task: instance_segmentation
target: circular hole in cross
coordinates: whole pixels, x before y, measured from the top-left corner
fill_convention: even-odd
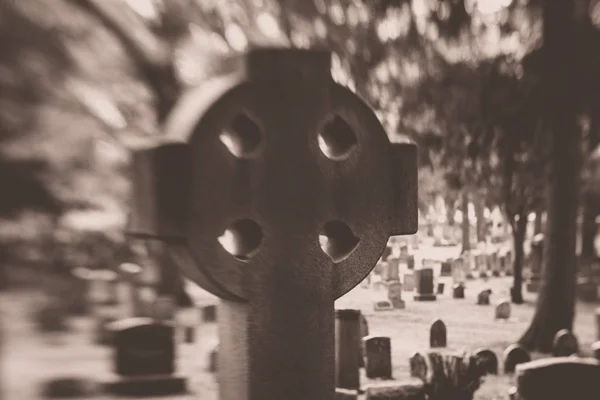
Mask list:
[[[262,138],[261,132],[259,127],[249,116],[244,113],[241,113],[234,118],[229,126],[221,133],[219,137],[221,141],[233,155],[239,158],[250,158],[256,154],[260,146]]]
[[[258,250],[263,238],[262,230],[256,222],[250,219],[242,219],[236,221],[229,227],[225,230],[218,240],[225,250],[238,259],[242,261],[248,261]]]
[[[339,221],[330,221],[325,224],[319,237],[319,241],[322,249],[336,264],[346,259],[355,250],[361,240],[354,235],[350,227],[343,222]]]
[[[357,139],[354,133],[348,124],[339,116],[336,116],[324,125],[322,130],[318,137],[319,146],[321,150],[329,159],[336,160],[342,160],[348,157],[357,144]]]

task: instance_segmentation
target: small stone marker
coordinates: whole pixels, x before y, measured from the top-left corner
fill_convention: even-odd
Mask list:
[[[437,287],[437,293],[438,295],[442,295],[444,294],[445,284],[444,282],[438,282]]]
[[[336,330],[335,338],[336,382],[336,387],[339,388],[356,390],[360,389],[359,358],[360,353],[358,351],[362,345],[362,339],[360,336],[360,311],[352,309],[339,309],[335,311],[336,322],[335,326]]]
[[[368,336],[362,339],[365,351],[365,366],[367,378],[372,379],[378,378],[381,379],[392,379],[391,350],[391,340],[389,337],[373,336]]]
[[[115,271],[103,269],[104,270],[97,270],[93,271],[91,279],[91,289],[90,291],[92,302],[97,305],[113,305],[117,304],[118,300],[117,279],[118,275]]]
[[[175,375],[175,350],[174,325],[154,321],[148,318],[130,318],[112,323],[110,328],[113,332],[114,356],[114,371],[118,377],[106,383],[106,389],[111,393],[122,395],[163,395],[181,393],[186,390],[186,379]]]
[[[483,374],[498,374],[498,359],[495,353],[488,349],[482,349],[475,352],[475,359],[476,357],[478,367]]]
[[[209,305],[202,307],[201,311],[202,315],[202,321],[206,323],[212,323],[217,321],[217,306],[214,304],[210,305]]]
[[[367,385],[365,388],[366,400],[426,400],[426,395],[423,382],[414,380],[399,382],[381,384],[381,383]]]
[[[416,378],[423,380],[421,381],[426,381],[428,371],[428,367],[426,358],[421,354],[417,352],[409,359],[410,369],[410,376]]]
[[[390,301],[386,300],[379,300],[374,303],[374,310],[377,311],[387,311],[394,310],[394,307]]]
[[[453,284],[453,298],[456,299],[464,299],[465,297],[465,285],[462,283],[457,283]]]
[[[453,276],[452,275],[453,269],[453,265],[452,261],[445,261],[441,263],[440,276],[445,277]]]
[[[156,299],[153,305],[152,318],[158,321],[173,321],[175,317],[177,307],[176,306],[175,301],[172,296],[166,295],[159,295]]]
[[[495,319],[506,320],[510,319],[511,313],[511,305],[509,301],[503,300],[498,302],[495,309]]]
[[[415,259],[414,255],[410,255],[406,257],[406,259],[407,269],[412,270],[414,269],[415,265]]]
[[[524,348],[517,344],[512,344],[505,349],[504,356],[504,363],[503,372],[506,374],[510,374],[514,373],[517,365],[523,363],[531,361],[531,357],[528,351],[524,349]]]
[[[431,325],[430,332],[430,348],[447,347],[447,330],[446,326],[442,320],[438,319]]]
[[[555,358],[544,358],[521,364],[516,367],[516,377],[518,396],[519,400],[561,400],[566,399],[589,400],[597,400],[600,392],[600,365],[596,360],[588,358],[557,357]]]
[[[196,330],[194,326],[183,326],[184,343],[191,344],[195,342],[196,334]]]
[[[553,357],[564,357],[579,353],[579,346],[577,338],[573,333],[566,329],[562,329],[556,333],[553,342]]]
[[[123,277],[127,286],[128,295],[127,308],[128,306],[127,316],[131,318],[144,316],[144,312],[141,298],[140,297],[139,289],[140,277],[143,270],[141,266],[133,263],[121,263],[118,268],[118,269],[122,278]]]
[[[492,292],[491,289],[487,289],[482,291],[478,294],[477,301],[477,305],[490,305],[490,296]]]
[[[111,345],[113,337],[113,332],[109,328],[110,324],[118,320],[118,319],[113,313],[109,312],[101,312],[96,316],[94,332],[94,343],[100,345]]]
[[[413,272],[408,272],[403,275],[403,280],[402,282],[404,291],[414,291],[415,289],[415,276]]]
[[[415,284],[417,293],[414,296],[414,300],[419,301],[436,301],[436,296],[434,293],[433,273],[433,269],[429,268],[423,268],[415,271]]]
[[[388,298],[394,308],[399,309],[404,309],[406,305],[404,300],[402,298],[402,284],[399,282],[391,282],[387,284],[388,294]]]

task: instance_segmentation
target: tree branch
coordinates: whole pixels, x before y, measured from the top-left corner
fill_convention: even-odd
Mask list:
[[[175,69],[172,59],[171,49],[167,45],[152,34],[141,20],[136,17],[133,12],[115,2],[98,0],[69,0],[75,5],[85,10],[100,21],[120,42],[133,61],[142,79],[146,81],[155,94],[157,114],[159,121],[163,121],[179,97],[181,90],[181,86],[175,75]]]

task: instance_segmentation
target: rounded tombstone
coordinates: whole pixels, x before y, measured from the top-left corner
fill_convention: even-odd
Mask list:
[[[490,296],[492,292],[491,289],[487,289],[480,292],[477,297],[477,305],[490,305]]]
[[[483,375],[490,374],[498,374],[498,359],[495,353],[488,349],[480,349],[475,352],[476,365],[479,370]]]
[[[577,337],[573,333],[567,329],[563,329],[558,331],[554,337],[553,344],[553,348],[552,353],[554,357],[564,357],[580,353],[579,352],[579,345]]]
[[[516,365],[527,362],[531,361],[531,357],[528,351],[524,349],[524,348],[517,344],[512,344],[505,349],[503,356],[504,360],[504,364],[503,369],[505,374],[510,374],[514,373],[516,369]]]
[[[411,377],[418,378],[425,381],[427,377],[428,367],[426,358],[418,352],[415,352],[409,359],[410,369],[410,373]]]
[[[464,299],[465,297],[465,285],[462,283],[455,283],[453,286],[453,298],[456,299]]]
[[[437,319],[431,326],[430,331],[430,348],[447,347],[447,329],[445,323],[441,319]]]
[[[502,300],[497,303],[495,310],[495,319],[506,320],[510,319],[511,313],[511,305],[509,301],[505,300]]]

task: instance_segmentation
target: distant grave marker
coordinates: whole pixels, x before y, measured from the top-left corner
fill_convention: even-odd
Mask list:
[[[394,308],[399,309],[404,309],[406,305],[404,300],[402,298],[402,284],[399,282],[391,282],[387,284],[388,294],[388,298]]]
[[[336,322],[335,347],[336,373],[336,387],[339,388],[357,390],[360,388],[360,376],[359,371],[360,365],[360,354],[357,350],[361,349],[362,343],[362,339],[360,335],[360,318],[361,314],[360,310],[348,309],[339,309],[335,311]]]
[[[505,300],[502,300],[497,303],[495,310],[495,319],[502,320],[506,320],[510,319],[511,313],[511,305],[509,301]]]
[[[480,292],[477,297],[477,305],[490,305],[490,298],[492,291],[491,289],[487,289]]]
[[[378,378],[381,379],[392,379],[391,350],[391,340],[389,337],[373,336],[369,336],[362,339],[365,350],[365,357],[366,361],[365,365],[367,378],[372,379]]]
[[[445,323],[441,319],[437,319],[431,326],[430,331],[430,348],[447,347],[447,329]]]
[[[487,374],[498,374],[498,359],[495,353],[488,349],[482,349],[475,352],[475,357],[477,361],[478,367],[482,373]]]
[[[465,285],[462,283],[455,283],[453,286],[453,298],[456,299],[464,299],[465,297]]]
[[[413,298],[417,301],[436,301],[436,296],[434,293],[434,282],[433,269],[429,268],[424,268],[414,271],[415,275],[416,293]]]

